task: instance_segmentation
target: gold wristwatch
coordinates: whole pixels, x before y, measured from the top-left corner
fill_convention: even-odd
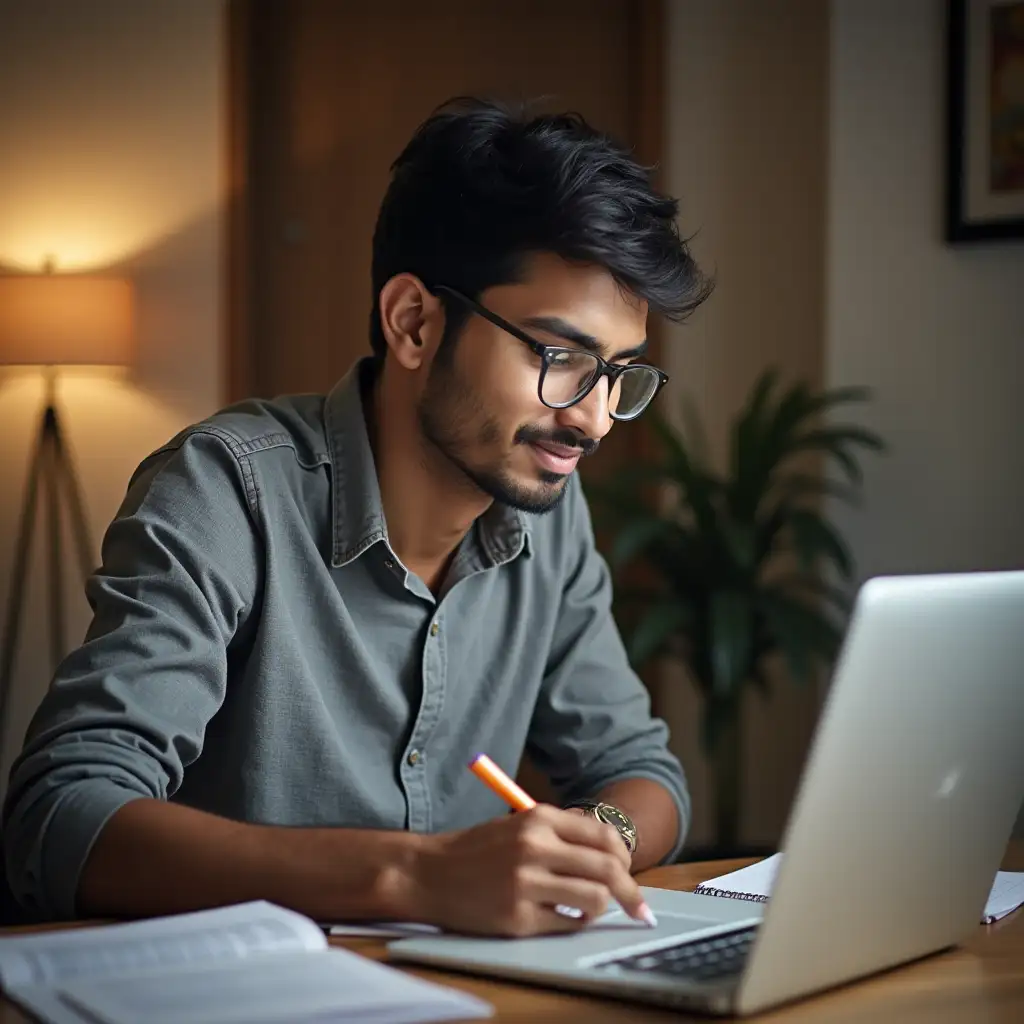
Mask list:
[[[584,810],[588,815],[614,827],[618,832],[630,853],[634,853],[637,847],[637,830],[631,818],[614,805],[604,802],[592,800],[580,800],[569,803],[565,809],[572,809],[576,808]]]

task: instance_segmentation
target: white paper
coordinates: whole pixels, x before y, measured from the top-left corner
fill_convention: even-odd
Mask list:
[[[999,871],[997,875],[986,905],[983,919],[985,923],[991,923],[1002,918],[1024,904],[1024,872],[1007,872]]]
[[[219,967],[190,970],[184,974],[149,972],[118,979],[93,980],[81,979],[60,987],[65,1000],[105,1024],[195,1024],[291,1024],[306,1020],[329,1021],[372,1021],[376,1024],[411,1024],[419,1022],[489,1018],[494,1008],[475,997],[425,981],[339,948],[313,953],[268,955]]]
[[[306,917],[262,900],[243,904],[128,923],[0,938],[0,983],[5,987],[53,984],[81,977],[104,978],[155,968],[163,970],[214,963],[230,963],[255,954],[323,949],[328,945],[322,930]]]
[[[721,890],[721,895],[732,893],[739,895],[745,894],[766,897],[770,895],[781,862],[782,854],[777,853],[752,865],[702,882],[696,891]],[[989,923],[998,920],[1024,904],[1024,872],[1009,872],[999,871],[996,875],[982,917],[982,923]]]
[[[771,892],[781,861],[781,852],[746,867],[702,882],[698,890],[706,889],[718,889],[733,893],[767,897]]]
[[[362,922],[360,923],[339,923],[327,925],[330,936],[351,937],[401,938],[406,937],[438,934],[441,930],[433,925],[411,922],[390,922],[384,923]]]

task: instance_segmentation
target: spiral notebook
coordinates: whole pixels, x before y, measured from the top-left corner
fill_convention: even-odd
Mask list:
[[[699,894],[758,902],[767,902],[781,862],[782,854],[778,853],[741,869],[709,879],[697,886],[694,891]],[[982,915],[982,923],[991,923],[1004,917],[1024,904],[1024,872],[998,871]]]

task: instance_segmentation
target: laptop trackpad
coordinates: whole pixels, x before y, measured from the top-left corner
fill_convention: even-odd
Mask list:
[[[437,962],[458,962],[514,965],[520,968],[551,970],[579,968],[606,961],[610,954],[635,955],[690,939],[695,940],[759,923],[763,916],[764,905],[698,894],[640,887],[658,920],[658,927],[650,928],[629,918],[623,911],[615,908],[574,934],[539,936],[525,939],[469,938],[453,935],[404,939],[388,946],[397,953],[408,951],[412,958],[423,955]]]

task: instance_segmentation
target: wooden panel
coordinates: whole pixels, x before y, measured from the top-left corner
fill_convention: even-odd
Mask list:
[[[237,102],[247,107],[233,145],[244,148],[246,198],[238,201],[236,215],[248,225],[232,234],[235,287],[246,293],[234,303],[232,361],[249,365],[229,368],[230,396],[326,390],[368,346],[371,232],[392,162],[415,128],[440,101],[457,94],[480,93],[515,100],[543,96],[546,109],[578,109],[596,125],[635,145],[643,160],[659,160],[662,134],[661,63],[648,54],[660,52],[660,3],[620,0],[525,0],[517,3],[446,0],[430,4],[400,0],[384,6],[317,0],[253,3],[237,0],[234,45],[244,47],[246,69],[231,86]]]

